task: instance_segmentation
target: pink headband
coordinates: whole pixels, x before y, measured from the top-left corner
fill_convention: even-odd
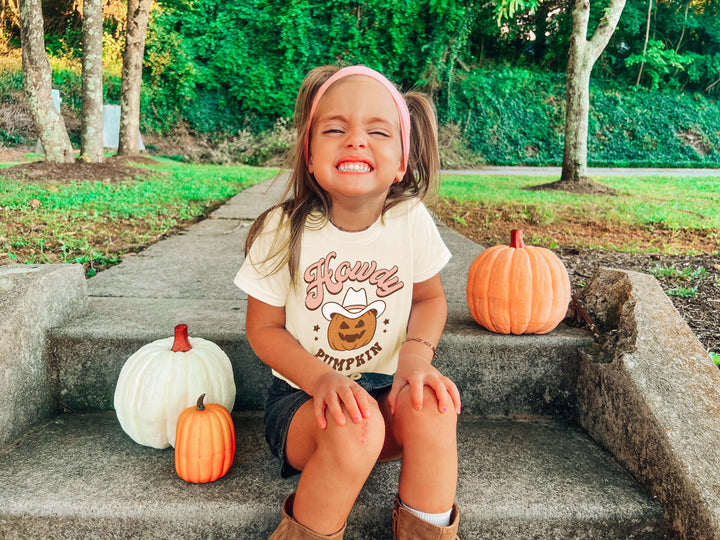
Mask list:
[[[398,110],[403,154],[401,166],[404,172],[408,165],[410,142],[410,114],[405,100],[392,82],[378,72],[365,66],[358,65],[343,68],[339,70],[323,83],[316,93],[313,100],[308,120],[304,143],[304,157],[306,165],[309,165],[309,139],[311,126],[314,115],[319,102],[331,85],[342,78],[354,75],[362,75],[367,76],[380,83],[388,90]]]

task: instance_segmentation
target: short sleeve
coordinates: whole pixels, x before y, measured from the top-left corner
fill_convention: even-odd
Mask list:
[[[251,296],[270,305],[280,307],[285,305],[290,287],[290,275],[287,261],[282,260],[287,251],[287,247],[278,253],[278,248],[287,243],[288,235],[280,224],[281,211],[277,210],[269,215],[263,228],[253,243],[239,270],[234,279],[235,285]]]
[[[449,261],[452,255],[442,239],[432,216],[423,203],[418,205],[412,212],[412,219],[414,250],[414,282],[418,283],[429,279],[442,270]]]

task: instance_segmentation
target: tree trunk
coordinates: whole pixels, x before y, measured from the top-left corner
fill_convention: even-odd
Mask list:
[[[44,28],[41,0],[20,0],[22,63],[24,78],[24,85],[32,118],[44,149],[47,161],[56,162],[74,162],[74,157],[72,148],[62,116],[55,108],[52,98],[51,68],[45,51]]]
[[[546,35],[547,29],[547,19],[550,10],[550,6],[548,2],[543,2],[538,8],[535,17],[535,32],[534,57],[536,64],[541,65],[543,64],[547,45],[547,39]]]
[[[587,40],[587,32],[590,8],[590,0],[575,0],[572,16],[573,20],[568,62],[566,88],[566,110],[565,135],[561,181],[587,182],[587,145],[589,114],[589,85],[592,68],[612,36],[625,4],[625,0],[611,0],[592,38]]]
[[[83,28],[82,87],[81,136],[81,155],[92,162],[103,162],[103,123],[102,119],[103,97],[103,68],[102,64],[103,38],[102,0],[83,0]]]
[[[593,65],[589,60],[587,55],[588,43],[585,37],[587,30],[590,3],[583,0],[576,0],[572,15],[572,31],[570,41],[568,64],[566,76],[566,106],[565,135],[561,181],[581,181],[587,179],[587,145],[589,114],[589,83],[590,75]]]
[[[643,56],[645,56],[647,52],[651,24],[652,10],[652,0],[648,0],[648,12],[646,24],[646,29],[644,45],[643,50]],[[642,76],[644,68],[645,61],[643,60],[640,65],[639,71],[636,82],[636,86],[639,86]],[[683,29],[684,32],[684,26]]]
[[[138,135],[139,131],[140,96],[142,77],[142,68],[144,53],[145,38],[152,0],[128,0],[126,43],[123,59],[123,63],[120,100],[121,104],[119,143],[118,155],[133,155],[138,153],[139,145]]]

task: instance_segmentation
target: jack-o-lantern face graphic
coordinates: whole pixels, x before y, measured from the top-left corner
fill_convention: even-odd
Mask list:
[[[366,311],[362,316],[355,318],[350,318],[340,313],[333,314],[328,329],[328,341],[331,347],[336,350],[351,350],[359,348],[368,344],[374,335],[376,327],[377,316],[375,310]]]
[[[385,310],[385,303],[379,299],[368,306],[365,290],[348,289],[342,305],[332,302],[325,304],[322,309],[323,316],[330,321],[327,334],[329,346],[336,350],[353,350],[368,345],[374,336],[377,324],[377,317]]]

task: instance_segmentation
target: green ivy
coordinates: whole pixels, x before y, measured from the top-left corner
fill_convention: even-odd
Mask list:
[[[363,63],[380,70],[405,89],[420,85],[437,92],[453,81],[458,53],[465,45],[478,9],[457,2],[443,3],[436,1],[404,2],[336,0],[321,3],[310,0],[248,0],[238,3],[215,0],[164,0],[151,21],[147,43],[145,81],[147,87],[143,110],[144,121],[157,130],[171,129],[179,119],[186,119],[192,129],[204,133],[266,130],[272,127],[278,118],[290,119],[296,93],[306,72],[319,65]]]
[[[720,163],[720,106],[718,102],[703,95],[623,86],[599,80],[591,80],[588,146],[588,165],[595,166],[699,166],[717,167]],[[481,155],[490,164],[561,165],[564,135],[564,75],[538,72],[515,68],[474,69],[460,84],[451,107],[440,111],[442,121],[460,124],[473,152]]]

